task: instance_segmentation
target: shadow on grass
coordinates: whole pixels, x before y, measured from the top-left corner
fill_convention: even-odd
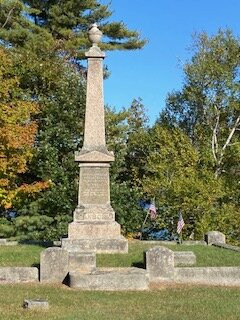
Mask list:
[[[132,263],[132,267],[134,267],[138,268],[145,269],[144,263],[139,261],[140,262],[134,262]]]
[[[46,241],[30,240],[21,240],[17,242],[22,245],[31,245],[38,246],[46,248],[54,246],[53,245],[53,241]]]
[[[33,267],[35,267],[39,269],[40,269],[40,263],[34,263],[30,266]]]

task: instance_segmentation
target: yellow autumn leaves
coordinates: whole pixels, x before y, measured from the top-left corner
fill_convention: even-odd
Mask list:
[[[1,48],[0,51],[0,206],[6,209],[11,208],[14,200],[22,193],[28,194],[38,192],[48,187],[48,182],[36,182],[28,184],[22,182],[19,175],[24,174],[27,170],[28,163],[31,159],[33,154],[33,147],[37,130],[37,123],[32,118],[38,111],[38,107],[36,103],[25,96],[19,87],[18,79],[14,74],[12,60],[5,50]]]

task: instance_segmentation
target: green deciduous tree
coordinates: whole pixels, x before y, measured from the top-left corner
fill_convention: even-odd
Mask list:
[[[37,127],[37,123],[33,117],[38,111],[38,106],[27,93],[22,90],[19,85],[19,79],[16,75],[16,67],[9,52],[0,47],[0,80],[1,84],[0,89],[0,206],[1,218],[0,237],[13,236],[16,231],[13,225],[5,219],[5,215],[9,210],[13,210],[23,201],[27,199],[34,200],[40,191],[50,187],[49,181],[31,177],[27,177],[29,170],[29,165],[34,153],[34,142],[36,137]]]
[[[132,103],[130,107],[121,111],[117,112],[114,110],[108,109],[106,115],[106,122],[107,142],[109,150],[113,150],[115,154],[115,162],[112,164],[110,176],[111,180],[111,194],[112,204],[116,212],[116,219],[122,226],[123,231],[125,234],[134,233],[140,230],[146,213],[139,207],[139,200],[141,200],[143,195],[139,180],[139,170],[142,174],[143,167],[145,164],[143,155],[147,152],[144,148],[147,135],[147,126],[148,120],[141,99],[135,100]]]
[[[0,69],[0,80],[1,84],[0,93],[0,177],[0,209],[9,209],[13,207],[14,202],[18,201],[23,196],[27,197],[31,194],[37,192],[47,187],[47,183],[35,181],[29,184],[23,177],[24,173],[28,171],[28,166],[29,162],[33,156],[33,151],[35,137],[37,130],[37,123],[33,119],[33,115],[37,113],[38,107],[34,101],[21,90],[18,79],[15,75],[15,70],[11,57],[4,49],[0,49],[0,58],[1,62]]]
[[[210,37],[204,33],[198,36],[194,44],[194,54],[192,60],[184,65],[185,79],[185,83],[183,89],[178,92],[174,92],[168,96],[166,111],[162,115],[162,119],[168,120],[171,125],[181,127],[191,138],[194,144],[206,154],[214,169],[216,177],[225,172],[236,172],[237,166],[229,167],[230,162],[224,160],[230,156],[234,158],[232,162],[239,161],[239,142],[240,112],[240,53],[239,49],[240,45],[240,40],[234,37],[230,31],[219,31],[217,35]]]
[[[57,238],[67,233],[67,225],[72,218],[72,213],[76,205],[77,199],[78,166],[74,160],[74,152],[82,146],[83,124],[83,116],[85,105],[85,81],[74,65],[70,65],[66,62],[51,70],[53,76],[54,71],[58,73],[54,75],[58,79],[54,84],[53,88],[50,87],[45,93],[39,91],[38,97],[41,107],[41,117],[38,117],[38,131],[35,146],[35,152],[31,164],[31,174],[51,181],[51,188],[35,201],[22,203],[19,212],[23,215],[30,217],[40,215],[46,217],[51,217],[51,219],[45,219],[48,224],[40,233],[37,227],[32,237],[38,236],[47,239]]]
[[[176,234],[176,225],[179,213],[181,210],[186,224],[185,235],[189,235],[194,231],[196,235],[201,237],[206,230],[206,225],[203,226],[202,221],[207,213],[215,211],[215,207],[219,198],[222,194],[222,186],[220,182],[215,179],[213,173],[200,165],[200,161],[199,154],[189,138],[184,132],[179,129],[170,129],[157,123],[150,132],[151,140],[151,148],[146,160],[146,167],[145,176],[142,181],[144,192],[152,198],[155,198],[159,213],[159,222],[162,226],[166,226]]]
[[[220,30],[215,36],[209,36],[205,33],[200,34],[196,37],[193,48],[194,50],[192,59],[184,65],[185,82],[182,90],[169,94],[166,107],[160,116],[159,123],[163,123],[173,128],[180,128],[189,137],[198,153],[198,169],[200,173],[207,172],[211,174],[211,179],[204,178],[206,182],[205,187],[210,196],[216,194],[214,205],[211,210],[205,210],[204,214],[197,225],[198,230],[204,230],[214,228],[225,232],[232,241],[240,238],[237,225],[240,216],[239,201],[239,171],[240,155],[239,151],[240,145],[239,139],[240,119],[240,40],[228,30],[224,31]],[[213,174],[216,184],[212,179]]]

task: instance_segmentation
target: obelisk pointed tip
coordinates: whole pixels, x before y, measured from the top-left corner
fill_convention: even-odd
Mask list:
[[[90,25],[89,32],[88,30],[88,35],[90,42],[94,45],[96,45],[101,42],[102,35],[103,35],[101,31],[98,28],[98,27],[97,23],[93,23],[95,24]]]

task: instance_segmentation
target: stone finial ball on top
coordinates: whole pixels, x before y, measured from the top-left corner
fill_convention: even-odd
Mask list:
[[[88,32],[88,37],[90,41],[93,45],[96,45],[101,42],[101,40],[103,33],[98,29],[98,25],[95,23],[91,25]]]

